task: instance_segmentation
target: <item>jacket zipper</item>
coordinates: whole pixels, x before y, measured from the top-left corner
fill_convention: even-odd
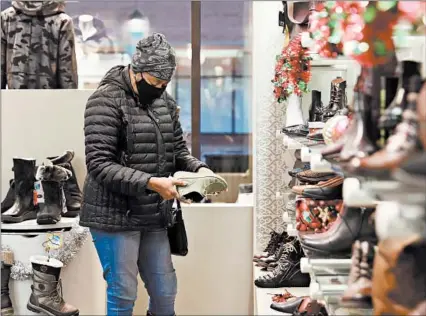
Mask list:
[[[164,148],[165,146],[164,138],[162,134],[157,120],[149,108],[147,111],[148,115],[153,122],[157,131],[157,135],[158,133],[163,143]],[[157,154],[160,159],[160,150],[159,141],[157,138]],[[163,176],[160,173],[160,163],[158,163],[157,166],[157,172],[159,177]],[[166,155],[166,153],[165,148],[164,150],[164,159]]]

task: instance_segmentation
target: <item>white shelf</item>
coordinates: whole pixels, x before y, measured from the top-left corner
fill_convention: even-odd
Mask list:
[[[79,217],[73,218],[62,217],[61,221],[55,224],[47,225],[41,225],[37,224],[36,219],[24,221],[20,223],[2,223],[1,227],[2,229],[2,233],[24,233],[28,231],[58,231],[63,229],[70,228],[77,221],[78,223]],[[7,230],[7,232],[3,231]]]
[[[255,312],[254,310],[255,315],[288,315],[271,309],[270,306],[272,302],[272,296],[275,294],[283,294],[285,289],[292,294],[297,297],[305,296],[309,296],[309,287],[303,288],[276,288],[272,289],[266,288],[259,288],[255,286]],[[254,267],[254,280],[268,272],[261,271],[259,267]]]

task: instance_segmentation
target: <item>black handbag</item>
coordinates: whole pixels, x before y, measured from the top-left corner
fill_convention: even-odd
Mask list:
[[[188,253],[188,243],[186,230],[183,218],[182,213],[181,205],[179,200],[177,200],[177,207],[172,209],[174,221],[174,225],[168,228],[168,236],[171,252],[172,255],[181,256],[186,256]]]

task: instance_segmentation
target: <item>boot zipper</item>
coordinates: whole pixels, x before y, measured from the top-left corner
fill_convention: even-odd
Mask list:
[[[150,118],[153,122],[157,131],[160,136],[164,146],[165,146],[164,138],[162,134],[158,123],[159,119],[156,118],[153,114],[150,109],[147,109],[147,113]],[[159,158],[160,156],[160,150],[159,141],[157,138],[157,154]],[[160,171],[160,163],[158,163],[157,166],[157,170],[158,176],[161,176]],[[164,157],[166,156],[166,152],[164,147]]]

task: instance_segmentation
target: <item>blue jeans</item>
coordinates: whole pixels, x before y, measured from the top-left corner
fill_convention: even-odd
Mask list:
[[[107,316],[123,315],[131,316],[137,295],[137,276],[139,272],[150,298],[149,303],[149,312],[156,316],[170,316],[175,314],[174,306],[177,289],[177,280],[171,257],[170,247],[166,229],[142,232],[136,231],[112,233],[95,229],[90,229],[93,239],[103,270],[103,274],[107,284]]]

